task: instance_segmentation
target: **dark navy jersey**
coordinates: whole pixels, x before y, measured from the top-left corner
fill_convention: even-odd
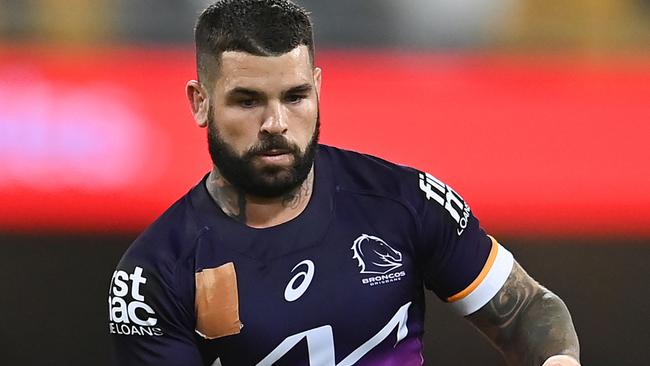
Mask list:
[[[470,208],[460,195],[432,175],[365,155],[321,145],[315,161],[314,191],[308,205],[299,216],[283,224],[263,229],[249,227],[225,215],[208,194],[204,180],[172,206],[137,239],[125,253],[112,277],[109,292],[109,325],[116,365],[224,365],[288,365],[295,366],[394,365],[407,366],[423,364],[422,343],[424,312],[424,290],[429,289],[461,315],[471,314],[489,301],[503,285],[512,267],[512,255],[481,229]]]

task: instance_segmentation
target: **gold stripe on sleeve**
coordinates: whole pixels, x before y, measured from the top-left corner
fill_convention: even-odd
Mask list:
[[[485,278],[492,268],[496,258],[498,250],[499,244],[492,236],[488,235],[491,240],[492,244],[490,252],[486,262],[483,268],[479,274],[473,282],[464,289],[454,295],[447,298],[447,302],[454,302],[463,299],[475,290]]]

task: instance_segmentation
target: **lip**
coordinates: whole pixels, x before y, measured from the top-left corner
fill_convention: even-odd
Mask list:
[[[274,149],[263,152],[257,155],[258,159],[268,164],[274,164],[286,165],[291,163],[293,159],[293,155],[290,152],[290,150],[278,149]]]
[[[261,156],[275,156],[286,155],[290,153],[290,151],[285,149],[272,149],[267,151],[266,151],[259,154]]]

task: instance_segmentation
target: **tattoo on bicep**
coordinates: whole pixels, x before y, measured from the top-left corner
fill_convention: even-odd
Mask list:
[[[511,273],[503,286],[493,298],[481,309],[467,318],[498,346],[512,365],[538,365],[549,356],[556,354],[566,354],[578,359],[579,355],[579,347],[577,337],[569,313],[561,299],[540,285],[533,279],[515,262]]]
[[[518,316],[526,307],[526,306],[538,292],[538,284],[515,262],[512,272],[500,291],[495,296],[486,306],[487,314],[487,321],[498,328],[507,328],[513,325]]]

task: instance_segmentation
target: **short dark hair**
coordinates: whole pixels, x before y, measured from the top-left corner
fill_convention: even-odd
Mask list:
[[[221,54],[226,51],[240,51],[259,56],[276,56],[290,51],[300,45],[308,46],[311,63],[314,59],[314,47],[312,25],[308,11],[296,4],[287,0],[221,0],[206,8],[199,17],[195,27],[195,41],[198,79],[204,82],[212,80],[214,73],[219,65]]]

